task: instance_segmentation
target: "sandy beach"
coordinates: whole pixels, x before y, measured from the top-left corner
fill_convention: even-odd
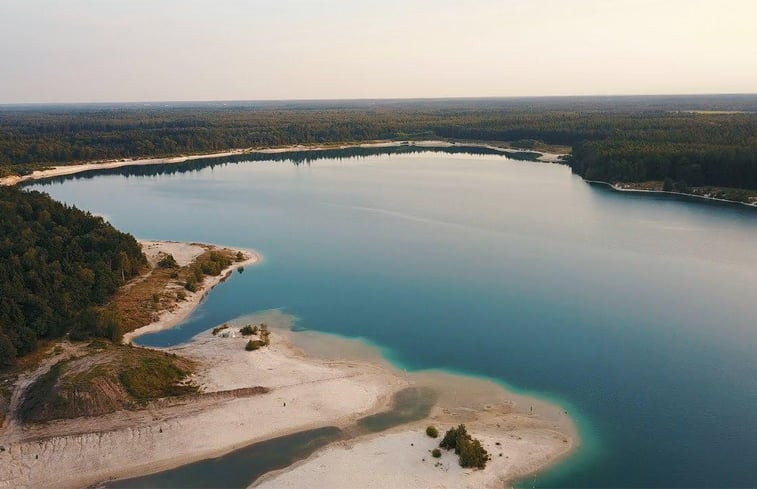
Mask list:
[[[438,439],[429,438],[421,428],[393,432],[353,442],[339,443],[326,448],[309,459],[287,471],[264,478],[252,487],[271,489],[297,488],[304,487],[381,489],[385,488],[458,489],[501,488],[518,476],[526,474],[552,462],[566,445],[561,436],[538,430],[511,430],[505,436],[476,435],[493,458],[484,470],[461,468],[454,453],[444,451],[440,459],[432,458],[431,451],[438,446]]]
[[[265,386],[270,392],[254,395],[202,396],[192,401],[146,411],[120,412],[97,418],[65,420],[24,429],[19,440],[3,440],[1,487],[82,487],[105,480],[150,473],[221,454],[247,444],[315,427],[348,424],[360,415],[382,407],[394,391],[406,385],[405,381],[369,364],[331,362],[305,358],[276,333],[272,333],[271,347],[252,353],[244,350],[245,337],[226,338],[205,332],[188,344],[169,350],[202,361],[206,368],[194,379],[204,387],[204,393],[222,393],[245,387]],[[275,313],[256,318],[277,325]]]
[[[87,171],[102,169],[110,169],[128,166],[138,166],[164,164],[178,164],[193,160],[223,157],[255,153],[272,154],[294,151],[318,151],[338,149],[395,147],[407,145],[430,148],[439,147],[464,146],[485,148],[505,153],[523,151],[518,149],[506,148],[489,144],[467,143],[453,143],[446,141],[427,140],[429,141],[382,141],[353,144],[329,145],[294,145],[276,148],[244,148],[209,154],[182,155],[171,157],[135,159],[123,159],[89,162],[77,164],[55,166],[42,170],[37,170],[29,174],[21,176],[16,175],[0,178],[0,185],[5,186],[16,185],[23,182],[42,179],[75,174]],[[551,162],[557,162],[565,155],[539,152],[541,156],[536,161]]]
[[[414,386],[432,389],[440,395],[428,418],[382,432],[335,443],[321,450],[309,458],[281,471],[267,474],[250,486],[271,489],[297,488],[306,486],[336,489],[397,487],[417,489],[500,488],[517,479],[552,465],[576,448],[578,437],[575,426],[569,415],[558,406],[535,398],[514,393],[489,380],[463,376],[434,370],[401,374],[386,364],[387,369],[401,375]],[[492,457],[484,470],[461,468],[454,452],[443,451],[440,459],[433,458],[430,451],[437,447],[444,431],[463,422],[471,434],[479,440]],[[378,352],[356,340],[341,338],[321,333],[308,332],[290,334],[292,342],[305,346],[306,353],[330,359],[344,352],[352,358],[366,358],[375,363]],[[426,435],[425,430],[430,424],[440,429],[440,437],[435,439]]]
[[[652,190],[633,188],[625,184],[607,182],[598,180],[584,180],[589,183],[605,185],[615,191],[622,192],[645,194],[672,195],[718,202],[743,205],[751,207],[757,207],[757,200],[753,202],[745,202],[734,200],[720,198],[709,195],[701,195],[693,193],[688,193],[672,191],[658,190]]]
[[[114,412],[105,416],[68,419],[33,425],[10,423],[0,436],[0,487],[84,487],[104,481],[145,475],[220,455],[250,444],[314,428],[334,426],[354,434],[283,470],[265,475],[255,485],[268,488],[311,487],[347,488],[360,487],[456,488],[461,487],[500,487],[505,482],[553,464],[575,447],[578,439],[571,419],[559,406],[509,392],[494,382],[433,371],[410,373],[400,371],[388,364],[375,349],[359,341],[313,332],[292,332],[294,318],[274,309],[233,320],[224,334],[201,333],[187,343],[163,350],[197,361],[199,367],[192,379],[201,389],[198,395],[151,404],[147,409]],[[395,394],[411,386],[431,389],[439,395],[427,418],[373,434],[353,430],[359,417],[388,410]],[[432,459],[429,451],[439,442],[424,435],[426,426],[433,423],[441,431],[464,422],[472,435],[480,439],[493,458],[485,470],[461,469],[454,454],[445,452],[441,459]],[[127,343],[140,334],[170,327],[188,316],[212,287],[230,272],[231,268],[217,277],[207,278],[200,289],[180,307],[161,316],[159,321],[128,334]],[[170,242],[141,241],[149,262],[156,262],[163,253],[171,253],[180,265],[192,262],[208,245]],[[244,350],[247,339],[237,332],[242,325],[265,323],[271,327],[271,345],[252,352]],[[68,344],[54,360],[86,354],[84,344]],[[258,263],[260,256],[247,250],[245,260],[232,266]],[[34,371],[37,376],[54,363],[52,358]],[[30,374],[22,380],[28,385],[34,377]]]

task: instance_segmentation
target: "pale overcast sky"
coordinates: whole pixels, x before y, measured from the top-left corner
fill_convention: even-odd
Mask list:
[[[0,103],[59,102],[297,99],[687,93],[757,93],[757,0],[467,0],[310,0],[48,0],[0,0]]]

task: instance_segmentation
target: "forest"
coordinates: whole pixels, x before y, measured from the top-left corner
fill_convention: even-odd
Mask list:
[[[567,162],[576,173],[588,179],[614,182],[673,181],[683,186],[707,185],[757,189],[757,96],[713,96],[623,97],[570,97],[502,99],[472,99],[380,101],[195,103],[32,106],[0,106],[0,175],[23,174],[49,165],[84,161],[216,152],[227,149],[386,139],[444,139],[510,142],[528,149],[536,142],[572,147],[572,156]]]
[[[101,218],[57,202],[44,193],[0,186],[0,368],[12,365],[16,357],[24,355],[34,350],[39,340],[57,338],[69,333],[73,339],[94,336],[111,336],[108,328],[112,326],[98,310],[117,289],[137,273],[147,263],[138,242],[130,235],[118,231]]]

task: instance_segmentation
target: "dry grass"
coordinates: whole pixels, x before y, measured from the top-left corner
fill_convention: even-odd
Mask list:
[[[207,272],[207,267],[213,260],[219,256],[224,260],[232,263],[237,260],[236,252],[228,249],[217,249],[204,245],[205,251],[187,266],[174,268],[162,268],[158,266],[151,269],[145,269],[142,274],[116,293],[107,308],[115,313],[121,326],[122,333],[129,332],[158,320],[161,312],[174,310],[184,295],[190,292],[184,288],[187,281],[194,279],[200,274],[204,277],[207,273],[197,272],[205,267]]]

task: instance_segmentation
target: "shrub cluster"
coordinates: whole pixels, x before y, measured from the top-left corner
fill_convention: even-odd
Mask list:
[[[261,323],[259,327],[247,325],[239,330],[245,336],[256,334],[259,335],[259,339],[252,339],[248,341],[245,347],[246,351],[253,351],[270,344],[270,332],[266,323]]]
[[[167,254],[167,255],[162,258],[162,259],[158,261],[157,265],[162,268],[177,268],[178,264],[175,259],[171,254]]]
[[[252,351],[257,350],[262,347],[267,345],[264,341],[260,340],[249,340],[246,345],[245,348],[246,351]]]
[[[230,327],[226,324],[224,324],[221,326],[213,328],[212,333],[214,336],[218,334],[220,332],[224,330],[229,328]]]
[[[454,450],[459,456],[459,462],[462,467],[470,467],[483,469],[490,458],[488,452],[484,449],[479,440],[473,438],[467,432],[466,427],[462,424],[455,428],[449,429],[440,443],[438,447],[448,450]]]
[[[258,326],[253,326],[249,324],[240,329],[239,332],[244,336],[248,336],[257,334],[259,330]]]

